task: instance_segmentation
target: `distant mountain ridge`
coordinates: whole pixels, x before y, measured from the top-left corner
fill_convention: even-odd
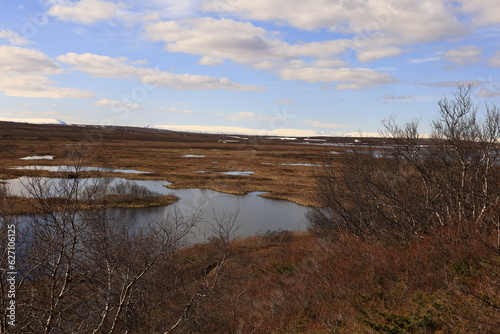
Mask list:
[[[187,125],[152,125],[140,126],[118,125],[97,125],[77,123],[70,123],[59,119],[43,118],[32,118],[28,119],[18,118],[4,118],[0,117],[0,121],[34,124],[49,124],[70,125],[93,126],[123,126],[141,128],[146,128],[171,131],[207,134],[236,135],[264,136],[283,137],[362,137],[379,137],[379,133],[365,133],[355,132],[347,133],[332,131],[324,131],[305,129],[282,128],[270,129],[256,129],[241,127],[219,126]]]

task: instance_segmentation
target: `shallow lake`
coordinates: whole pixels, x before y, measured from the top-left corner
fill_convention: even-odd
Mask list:
[[[37,165],[30,165],[26,166],[21,166],[9,167],[9,169],[35,170],[44,170],[52,172],[73,172],[76,168],[73,166],[69,166]],[[88,171],[107,172],[124,173],[145,174],[149,174],[150,172],[141,171],[130,169],[107,169],[99,167],[85,166],[80,167],[82,171]]]
[[[203,222],[199,226],[195,238],[197,242],[203,241],[212,234],[211,232],[214,214],[220,217],[225,214],[231,215],[237,213],[237,220],[239,227],[236,235],[247,236],[270,230],[306,230],[306,224],[305,214],[309,208],[287,201],[270,199],[257,196],[262,193],[252,193],[245,195],[232,195],[206,189],[169,189],[164,186],[170,184],[166,181],[146,180],[133,180],[136,184],[146,187],[150,190],[164,194],[172,194],[180,198],[176,204],[164,207],[146,208],[128,208],[112,209],[119,219],[129,221],[135,221],[137,225],[150,220],[156,220],[167,214],[168,210],[178,209],[184,215],[188,216],[201,207],[202,211],[201,217]],[[17,179],[6,180],[12,195],[28,196],[24,185],[30,181],[30,177],[21,177]],[[58,182],[63,179],[56,179],[40,178],[44,181],[51,182]],[[113,178],[111,184],[126,180],[122,178]],[[91,183],[94,179],[84,179]]]

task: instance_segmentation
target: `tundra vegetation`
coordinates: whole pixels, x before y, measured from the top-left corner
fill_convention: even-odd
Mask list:
[[[228,213],[214,218],[213,237],[206,243],[187,246],[186,239],[199,222],[199,211],[185,218],[174,209],[164,218],[138,227],[132,222],[116,221],[102,204],[110,187],[104,179],[82,186],[88,179],[77,177],[49,186],[35,177],[28,188],[33,199],[29,203],[44,213],[21,217],[14,215],[8,201],[8,190],[0,185],[0,236],[3,250],[1,268],[6,268],[7,226],[16,224],[16,327],[9,327],[6,308],[7,294],[6,272],[0,272],[1,316],[0,332],[5,333],[487,333],[498,333],[500,326],[500,113],[496,106],[487,106],[484,115],[471,102],[471,86],[460,86],[453,100],[441,99],[431,139],[420,138],[416,119],[399,126],[393,118],[384,121],[384,147],[353,149],[332,162],[327,160],[315,169],[316,191],[315,204],[308,216],[310,229],[306,232],[271,231],[244,239],[234,237],[237,230],[237,214]],[[113,188],[114,193],[124,195],[141,191],[129,183]]]
[[[471,101],[471,86],[460,86],[453,100],[443,99],[439,102],[440,112],[437,120],[432,123],[431,141],[423,143],[418,130],[418,119],[398,126],[394,118],[382,121],[386,129],[381,133],[390,141],[391,150],[381,153],[373,150],[353,151],[343,159],[343,164],[332,167],[328,164],[319,171],[317,179],[318,197],[317,207],[311,211],[310,220],[314,229],[326,233],[345,231],[358,236],[373,235],[380,237],[394,237],[403,241],[418,235],[432,233],[436,228],[447,227],[459,228],[464,224],[474,224],[478,230],[488,233],[495,229],[499,234],[500,170],[500,112],[496,106],[487,106],[485,115],[481,120],[477,108]]]

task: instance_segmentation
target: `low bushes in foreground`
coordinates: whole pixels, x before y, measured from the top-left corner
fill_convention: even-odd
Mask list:
[[[263,333],[496,333],[500,325],[500,287],[498,280],[500,273],[500,255],[498,248],[491,248],[495,237],[487,238],[476,232],[472,224],[463,224],[470,227],[459,230],[441,229],[434,235],[414,239],[405,246],[397,242],[381,242],[373,238],[363,238],[341,233],[335,243],[306,234],[284,239],[279,243],[264,236],[241,240],[235,243],[232,260],[227,266],[228,274],[223,281],[226,310],[230,325],[221,332],[232,333],[249,333],[253,331]]]
[[[203,244],[180,248],[175,246],[176,239],[163,239],[185,233],[182,217],[171,217],[170,222],[176,222],[172,230],[158,229],[150,233],[146,230],[126,233],[114,223],[92,226],[93,234],[82,234],[82,242],[75,253],[62,252],[61,264],[56,267],[59,250],[39,247],[54,242],[57,235],[41,235],[35,246],[19,234],[19,263],[35,264],[24,281],[18,280],[16,300],[16,328],[8,328],[11,333],[68,333],[87,333],[96,328],[96,333],[279,333],[497,333],[500,325],[500,250],[494,233],[488,234],[477,230],[475,223],[462,222],[459,229],[453,226],[436,229],[434,233],[413,238],[403,244],[396,238],[361,237],[348,233],[339,233],[334,239],[318,236],[308,232],[296,233],[277,231],[230,242],[224,233]],[[31,247],[38,252],[24,253],[23,247]]]

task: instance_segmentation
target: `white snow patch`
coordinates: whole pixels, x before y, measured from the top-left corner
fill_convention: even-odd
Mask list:
[[[255,172],[251,171],[244,171],[240,172],[236,171],[231,171],[227,172],[223,172],[220,174],[231,175],[246,175],[244,176],[255,174]]]
[[[43,156],[29,156],[21,158],[19,159],[24,160],[53,160],[54,158],[54,156],[49,155],[45,155]]]

